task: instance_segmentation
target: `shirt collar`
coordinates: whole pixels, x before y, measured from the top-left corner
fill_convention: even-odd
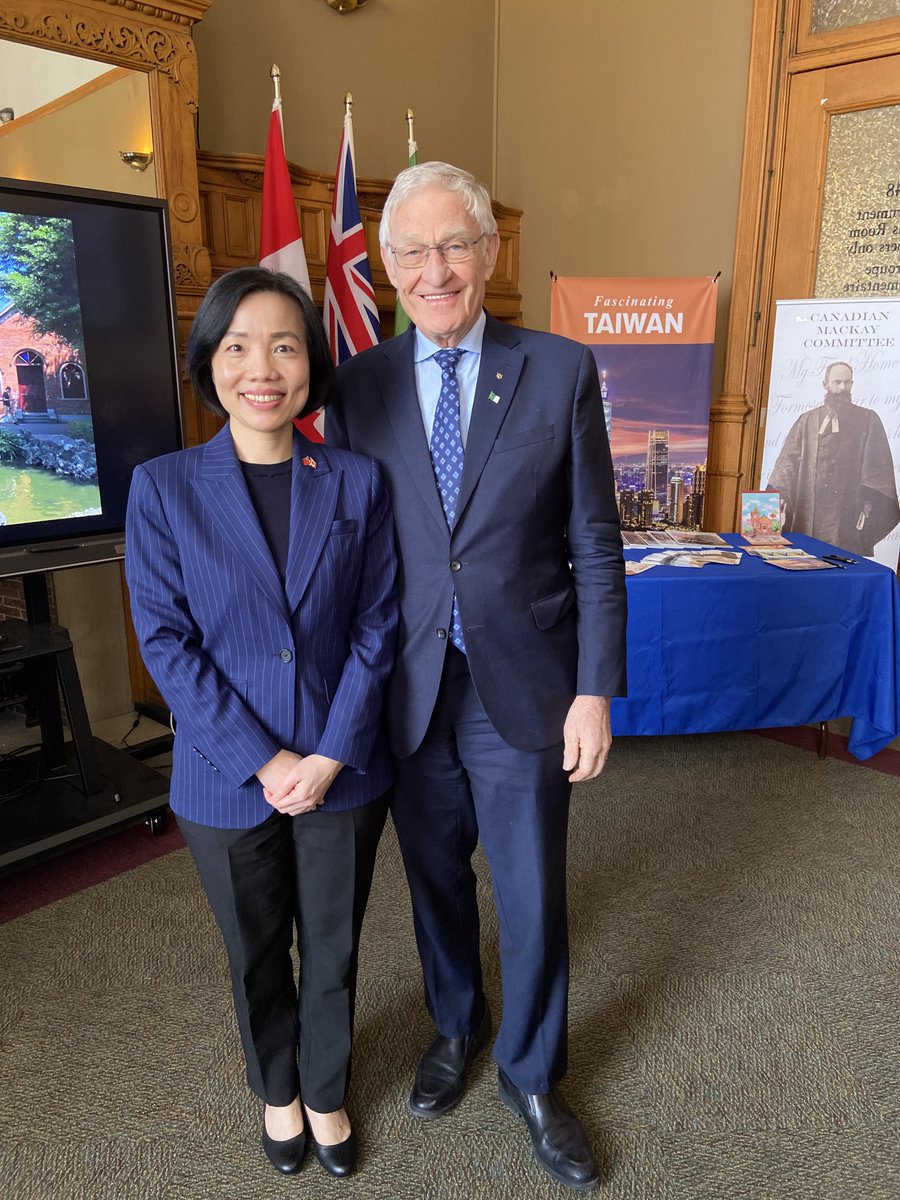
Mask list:
[[[476,354],[481,354],[486,320],[486,313],[482,310],[473,326],[459,343],[457,348]],[[415,335],[414,360],[417,364],[433,357],[442,348],[429,339],[416,326]]]

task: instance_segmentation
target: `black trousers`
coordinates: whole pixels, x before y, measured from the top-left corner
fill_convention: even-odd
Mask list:
[[[261,825],[248,829],[222,829],[200,825],[178,816],[178,822],[196,864],[228,955],[234,1003],[245,1057],[249,1087],[268,1104],[286,1106],[299,1094],[313,1111],[330,1112],[342,1107],[349,1081],[359,939],[373,874],[376,851],[387,813],[386,796],[359,808],[336,812],[324,810],[292,817],[276,812]],[[291,956],[295,924],[301,968],[298,989]]]

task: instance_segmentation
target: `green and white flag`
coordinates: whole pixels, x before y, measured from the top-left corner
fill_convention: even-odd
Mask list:
[[[407,114],[408,130],[408,166],[417,165],[417,145],[414,139],[413,130],[413,113],[409,109]],[[410,320],[402,305],[398,296],[395,309],[395,325],[394,330],[395,336],[405,331],[411,324]]]

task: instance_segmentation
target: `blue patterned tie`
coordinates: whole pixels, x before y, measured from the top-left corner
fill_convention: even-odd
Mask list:
[[[431,442],[431,453],[435,475],[447,524],[452,532],[455,519],[464,459],[464,452],[460,430],[460,399],[456,368],[463,351],[459,349],[441,349],[434,356],[441,370],[441,388],[434,420]],[[465,646],[456,594],[454,592],[451,621],[450,639],[457,648],[465,653]]]

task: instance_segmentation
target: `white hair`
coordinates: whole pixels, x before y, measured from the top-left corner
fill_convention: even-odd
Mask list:
[[[481,234],[491,236],[497,232],[497,225],[492,212],[490,196],[487,190],[470,172],[444,162],[433,161],[409,167],[399,173],[385,202],[380,223],[379,238],[382,247],[388,249],[391,245],[391,221],[398,206],[412,195],[430,188],[436,187],[460,194],[467,210],[474,219]]]

